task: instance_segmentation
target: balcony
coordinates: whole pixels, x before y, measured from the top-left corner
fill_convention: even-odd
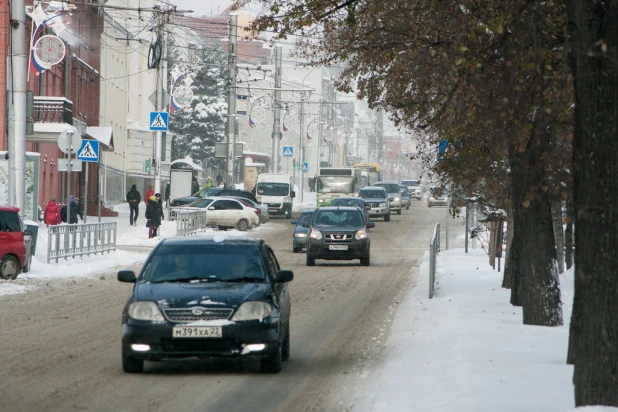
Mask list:
[[[69,100],[63,97],[39,96],[35,96],[34,101],[33,112],[34,130],[33,134],[27,136],[27,141],[39,143],[57,142],[58,137],[61,132],[67,129],[73,128],[73,122],[72,109],[73,103]]]

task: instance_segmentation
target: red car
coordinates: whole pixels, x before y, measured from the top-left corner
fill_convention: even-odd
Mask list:
[[[18,208],[7,206],[0,206],[0,277],[3,279],[14,280],[22,270],[29,271],[29,261],[31,257],[26,251],[24,236],[32,236],[32,231],[23,229],[23,225]]]

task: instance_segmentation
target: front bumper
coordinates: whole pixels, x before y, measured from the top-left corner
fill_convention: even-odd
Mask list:
[[[387,206],[383,207],[372,207],[369,211],[369,217],[375,217],[388,215],[390,212],[390,208]]]
[[[443,199],[429,198],[428,201],[428,205],[431,206],[447,206],[448,204],[448,199]]]
[[[312,240],[310,239],[307,243],[307,256],[311,258],[329,260],[351,260],[370,257],[370,242],[368,239],[358,240],[352,243],[344,243],[348,246],[348,250],[330,250],[329,247],[332,243],[324,242],[323,239],[319,241]]]
[[[125,356],[147,360],[158,360],[166,358],[175,358],[198,357],[202,358],[213,357],[261,356],[275,353],[279,342],[279,321],[248,321],[222,326],[222,338],[173,338],[172,330],[173,326],[183,326],[182,324],[164,323],[155,323],[143,321],[130,320],[128,324],[123,324],[122,331],[122,345]],[[265,344],[264,350],[256,352],[251,352],[246,349],[246,344]],[[132,344],[145,344],[150,346],[150,350],[144,351],[136,351],[132,349]]]
[[[299,237],[295,235],[293,237],[293,243],[294,247],[305,247],[307,243],[307,238],[306,236],[302,237]]]
[[[398,201],[389,199],[391,212],[393,210],[400,210],[402,206],[402,204],[401,200]]]

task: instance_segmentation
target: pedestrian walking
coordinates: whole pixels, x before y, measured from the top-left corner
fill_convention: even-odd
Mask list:
[[[129,205],[130,211],[130,225],[135,225],[139,214],[139,204],[141,201],[141,195],[137,189],[135,184],[133,184],[130,190],[127,194],[126,198]]]
[[[84,217],[79,204],[79,200],[77,197],[71,196],[70,199],[70,210],[69,223],[72,224],[77,224],[78,222],[78,216],[80,217],[83,222]]]
[[[146,210],[145,215],[148,220],[146,225],[149,229],[149,238],[157,237],[158,233],[158,229],[161,224],[161,221],[164,220],[162,204],[160,197],[160,194],[156,193],[158,194],[151,196],[148,200],[148,205]]]
[[[58,206],[56,202],[56,198],[52,197],[49,201],[44,211],[44,221],[48,227],[51,225],[56,225],[61,223],[62,221],[60,208]]]
[[[192,194],[199,192],[200,188],[200,186],[196,178],[197,177],[193,177],[192,184]]]
[[[150,186],[144,198],[144,203],[145,201],[146,206],[148,206],[148,201],[152,195],[153,197],[154,195],[154,185],[150,185]]]
[[[223,179],[222,175],[219,172],[216,177],[216,182],[218,187],[221,186]]]
[[[208,176],[205,181],[204,186],[204,188],[209,188],[214,186],[212,177],[210,176]]]

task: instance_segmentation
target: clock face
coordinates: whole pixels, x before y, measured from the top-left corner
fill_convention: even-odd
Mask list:
[[[175,102],[179,108],[187,107],[191,102],[193,98],[193,93],[190,87],[186,86],[187,85],[183,85],[176,88],[173,93],[173,97]]]
[[[296,108],[292,108],[285,112],[284,117],[284,123],[287,129],[292,131],[295,133],[299,133],[300,125],[299,112]]]
[[[251,106],[249,114],[252,121],[256,126],[265,126],[272,125],[273,118],[271,109],[265,106],[267,105],[266,98],[263,96],[256,99]]]
[[[35,45],[35,52],[37,59],[46,64],[51,66],[60,63],[64,59],[66,50],[64,43],[61,39],[56,36],[50,35],[45,35],[38,40]]]

